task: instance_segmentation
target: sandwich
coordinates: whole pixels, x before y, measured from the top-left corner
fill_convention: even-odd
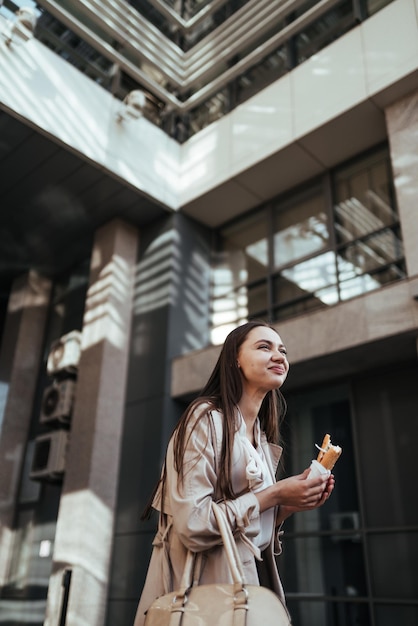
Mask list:
[[[340,446],[331,444],[331,436],[327,433],[324,437],[321,447],[315,444],[319,451],[317,458],[317,461],[324,467],[329,470],[332,470],[336,462],[340,456],[342,452],[342,448]]]

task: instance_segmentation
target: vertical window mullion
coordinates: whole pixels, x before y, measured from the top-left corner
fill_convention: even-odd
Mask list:
[[[268,257],[267,280],[267,302],[268,318],[271,323],[274,319],[273,284],[272,285],[274,269],[274,230],[273,207],[271,204],[267,208],[267,224],[266,224],[268,231],[267,235],[268,247]]]
[[[334,182],[332,178],[331,172],[327,172],[323,178],[323,184],[325,203],[329,222],[330,246],[334,254],[335,270],[337,285],[338,300],[341,301],[338,261],[337,239],[335,229],[335,225],[334,204],[335,200],[334,189]]]

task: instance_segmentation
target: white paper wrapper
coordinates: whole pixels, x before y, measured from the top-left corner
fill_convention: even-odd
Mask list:
[[[323,466],[316,460],[312,460],[310,468],[310,472],[307,478],[311,478],[325,474],[330,476],[331,472],[331,471],[327,469]]]

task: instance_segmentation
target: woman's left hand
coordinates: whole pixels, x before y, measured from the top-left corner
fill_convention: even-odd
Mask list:
[[[316,509],[323,505],[329,498],[334,488],[335,484],[335,479],[333,473],[329,476],[323,492],[317,502],[309,507],[301,508],[292,507],[284,505],[280,506],[278,517],[276,522],[277,524],[282,522],[288,517],[294,513],[297,512]]]

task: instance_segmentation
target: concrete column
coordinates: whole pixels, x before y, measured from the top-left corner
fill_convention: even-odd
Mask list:
[[[397,199],[402,228],[407,269],[409,276],[418,275],[418,223],[416,207],[416,200],[418,193],[418,91],[398,101],[386,109],[386,119]]]
[[[45,626],[56,626],[59,622],[62,604],[62,582],[64,570],[71,569],[72,575],[65,626],[100,626],[104,625],[113,533],[123,419],[132,308],[134,270],[137,252],[138,231],[116,219],[97,231],[93,248],[90,277],[82,330],[82,349],[79,366],[76,393],[62,494],[58,517],[53,557],[53,565],[49,588]]]
[[[160,473],[168,439],[184,407],[171,398],[171,365],[173,357],[206,346],[209,340],[210,232],[177,212],[141,230],[141,242],[137,268],[130,359],[119,486],[118,513],[116,521],[111,583],[107,619],[107,626],[132,625],[146,572],[155,532],[155,515],[149,521],[141,522],[140,518]]]
[[[50,281],[39,276],[34,270],[14,280],[9,300],[0,357],[0,383],[2,387],[1,394],[4,405],[4,412],[0,409],[0,586],[7,583],[13,544],[13,522],[25,449],[32,415],[33,405],[40,365],[42,361],[42,350],[50,296],[51,285]]]

